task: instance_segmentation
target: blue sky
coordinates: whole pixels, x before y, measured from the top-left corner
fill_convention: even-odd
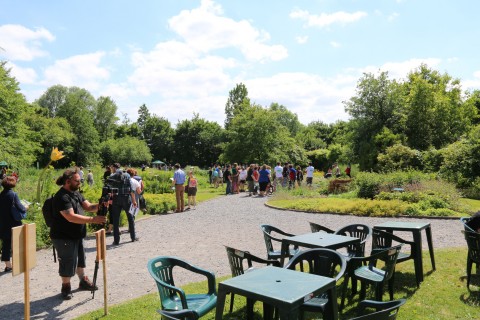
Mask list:
[[[124,113],[135,122],[138,108],[144,102],[152,113],[169,119],[173,125],[198,113],[203,118],[223,124],[225,104],[230,90],[239,82],[246,84],[251,100],[266,107],[275,101],[296,113],[303,124],[318,120],[329,123],[348,119],[342,103],[355,94],[356,84],[363,72],[388,71],[391,78],[402,79],[422,62],[434,69],[460,79],[464,90],[480,89],[480,68],[479,49],[480,23],[478,17],[480,6],[476,1],[414,0],[301,0],[297,1],[273,0],[204,1],[182,0],[106,0],[36,1],[0,0],[0,59],[7,61],[28,100],[33,102],[50,86],[58,84],[86,88],[96,97],[109,96],[118,104],[120,118]]]

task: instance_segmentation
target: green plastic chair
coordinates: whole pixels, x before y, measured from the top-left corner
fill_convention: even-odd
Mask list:
[[[335,233],[335,231],[327,227],[321,225],[317,223],[311,222],[309,222],[312,233],[319,232],[325,232],[331,234]]]
[[[350,320],[396,320],[400,307],[405,304],[406,300],[402,299],[396,300],[387,302],[383,302],[368,300],[361,301],[358,306],[359,310],[362,315],[354,318]],[[364,314],[367,308],[371,308],[376,310],[374,313]]]
[[[225,246],[226,249],[230,267],[232,273],[232,277],[238,276],[255,269],[253,262],[266,266],[271,265],[278,267],[280,267],[280,262],[274,259],[270,260],[266,260],[251,254],[247,251],[244,251]],[[234,300],[234,295],[232,292],[230,303],[230,314],[233,310]],[[253,312],[253,304],[252,306],[252,314]],[[251,301],[248,302],[249,306]]]
[[[158,313],[161,314],[163,319],[172,319],[191,320],[195,320],[199,319],[197,313],[191,310],[170,311],[162,310],[157,310]]]
[[[354,237],[360,239],[360,245],[354,244],[347,246],[348,257],[363,257],[365,252],[365,246],[366,242],[372,234],[372,230],[369,226],[362,224],[352,224],[341,228],[334,233],[340,235]]]
[[[342,310],[344,306],[345,296],[349,277],[353,277],[361,282],[361,288],[360,299],[364,299],[366,295],[366,287],[370,284],[375,287],[375,300],[382,301],[384,283],[388,283],[388,285],[390,296],[390,300],[393,300],[393,290],[395,266],[402,244],[399,245],[395,246],[373,254],[367,257],[353,257],[349,260],[347,270],[345,277],[345,284],[343,288],[340,310]],[[385,262],[384,270],[375,267],[377,260],[381,260]],[[353,265],[356,269],[352,271],[352,267]],[[352,295],[356,293],[352,289]]]
[[[477,271],[480,263],[480,233],[462,230],[466,240],[468,248],[467,261],[467,269],[466,267],[467,275],[467,287],[469,290],[470,279],[471,281],[472,265],[475,263],[477,266]]]
[[[157,285],[162,310],[172,311],[185,310],[190,310],[196,313],[199,318],[215,308],[217,299],[215,277],[213,273],[190,264],[183,260],[176,257],[166,256],[159,256],[148,261],[147,265],[149,273],[154,279]],[[176,268],[180,268],[206,277],[208,282],[208,292],[201,294],[187,294],[180,288],[175,286],[174,277]]]
[[[409,260],[414,260],[416,255],[416,247],[414,241],[408,241],[392,234],[392,233],[374,229],[372,233],[372,253],[379,252],[391,247],[395,244],[402,244],[409,247],[409,252],[399,252],[397,260],[397,264]],[[420,280],[416,278],[417,286],[418,288],[420,284]]]
[[[324,248],[318,248],[316,249],[311,249],[299,252],[294,256],[291,259],[285,267],[286,269],[297,270],[308,270],[309,273],[330,278],[334,278],[336,282],[344,275],[347,264],[345,257],[339,253],[333,250]],[[328,295],[324,293],[309,300],[300,307],[300,313],[299,320],[303,319],[303,312],[321,312],[325,319],[329,316],[324,314],[326,306],[328,302]],[[332,303],[337,303],[336,301]]]
[[[271,225],[264,224],[260,226],[263,233],[267,251],[267,260],[276,259],[282,259],[282,254],[281,250],[276,250],[274,247],[273,242],[277,242],[281,244],[283,239],[273,236],[277,234],[286,237],[291,237],[296,235],[285,232]],[[294,246],[293,249],[289,249],[288,257],[292,257],[299,251],[298,246]]]

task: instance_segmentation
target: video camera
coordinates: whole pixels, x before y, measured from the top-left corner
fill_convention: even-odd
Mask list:
[[[102,194],[99,200],[97,215],[102,216],[106,216],[108,211],[108,206],[106,205],[109,201],[113,200],[114,197],[118,195],[118,188],[113,188],[109,186],[104,186],[102,189]]]

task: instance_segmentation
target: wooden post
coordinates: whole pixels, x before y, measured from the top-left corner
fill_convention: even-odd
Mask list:
[[[30,280],[30,269],[36,266],[36,224],[27,224],[21,226],[12,228],[12,266],[13,264],[12,276],[15,276],[24,273],[24,319],[30,319],[30,292],[29,288]]]
[[[29,279],[29,269],[30,271],[29,258],[28,246],[29,240],[29,225],[27,224],[28,225],[24,225],[25,230],[24,235],[24,261],[25,265],[24,278],[24,310],[25,320],[30,319],[30,302]]]
[[[106,260],[106,242],[105,229],[102,229],[96,232],[95,231],[97,252],[96,259],[98,262],[102,261],[103,276],[104,290],[104,315],[108,315],[107,283]]]

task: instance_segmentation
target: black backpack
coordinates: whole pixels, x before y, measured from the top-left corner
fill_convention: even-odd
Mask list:
[[[46,199],[42,207],[42,213],[44,217],[47,227],[51,227],[53,223],[53,216],[54,212],[53,201],[54,196],[52,195]]]
[[[130,177],[128,173],[122,172],[122,174],[114,174],[106,179],[106,184],[112,188],[116,188],[120,190],[118,191],[121,192],[129,189],[130,187]]]

